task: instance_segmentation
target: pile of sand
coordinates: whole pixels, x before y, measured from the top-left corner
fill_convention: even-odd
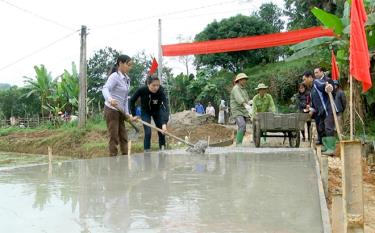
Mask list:
[[[179,128],[189,126],[194,126],[207,124],[211,124],[215,122],[215,118],[209,115],[201,115],[194,113],[196,112],[188,111],[182,111],[184,112],[179,112],[171,115],[170,121],[169,123],[172,128]]]

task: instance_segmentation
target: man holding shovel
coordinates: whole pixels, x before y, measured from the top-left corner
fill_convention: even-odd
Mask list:
[[[335,108],[335,104],[331,105],[329,97],[329,93],[333,93],[333,80],[325,76],[322,68],[317,68],[314,70],[315,78],[311,92],[311,103],[310,114],[313,115],[316,123],[318,134],[318,144],[323,144],[322,152],[325,154],[330,155],[334,154],[336,147],[335,126],[333,113],[336,109],[332,109],[332,105]]]

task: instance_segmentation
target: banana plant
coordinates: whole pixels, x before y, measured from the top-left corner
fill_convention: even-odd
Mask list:
[[[72,63],[72,73],[69,73],[66,69],[64,72],[62,76],[61,85],[62,91],[63,89],[63,96],[67,102],[71,105],[73,111],[74,110],[78,109],[79,86],[79,76],[76,67],[75,63]]]
[[[349,51],[350,29],[350,7],[351,1],[346,1],[345,4],[343,13],[341,18],[316,7],[312,9],[312,12],[319,21],[326,27],[332,29],[335,33],[336,37],[324,37],[312,39],[292,46],[290,48],[294,53],[285,60],[287,61],[291,61],[300,59],[304,57],[316,55],[324,55],[322,61],[328,58],[329,59],[330,50],[333,49],[336,51],[336,57],[340,70],[349,70]],[[368,46],[371,54],[375,54],[375,0],[365,0],[364,2],[368,15],[368,19],[366,23],[366,31]],[[375,103],[375,91],[373,87],[371,90],[366,93],[367,102],[371,105],[371,104]]]
[[[48,98],[51,94],[53,89],[53,82],[52,77],[50,72],[48,72],[44,65],[39,65],[41,66],[34,66],[34,69],[36,74],[35,78],[28,77],[24,77],[26,85],[28,85],[26,87],[29,91],[29,92],[25,94],[26,98],[30,97],[33,93],[39,96],[41,102],[41,106],[47,105]],[[43,107],[41,109],[42,116],[44,116],[43,112]]]

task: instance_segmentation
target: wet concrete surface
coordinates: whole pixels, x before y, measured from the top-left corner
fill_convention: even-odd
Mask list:
[[[308,233],[323,232],[317,181],[313,157],[303,149],[278,150],[273,149],[236,148],[226,149],[217,148],[208,150],[205,155],[186,155],[183,151],[177,152],[159,153],[63,162],[22,168],[0,170],[0,232],[65,232],[207,232]]]

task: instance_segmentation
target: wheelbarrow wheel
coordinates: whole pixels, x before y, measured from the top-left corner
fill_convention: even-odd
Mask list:
[[[298,148],[300,145],[300,135],[299,131],[290,131],[289,133],[288,131],[289,142],[289,146],[291,147]]]
[[[254,143],[256,148],[260,147],[261,134],[260,125],[259,127],[259,123],[256,119],[253,125],[253,137]]]

